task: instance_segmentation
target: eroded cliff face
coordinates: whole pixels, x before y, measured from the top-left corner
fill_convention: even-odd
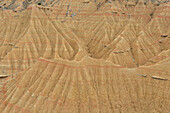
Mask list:
[[[0,110],[5,113],[12,112],[18,112],[43,113],[47,112],[58,113],[58,112],[65,113],[76,113],[81,112],[92,113],[96,113],[129,112],[127,113],[136,112],[148,112],[148,113],[157,111],[158,112],[168,112],[169,100],[169,86],[168,75],[169,71],[165,68],[160,68],[168,65],[164,63],[151,67],[142,67],[134,69],[130,69],[115,65],[111,63],[107,62],[103,60],[95,60],[90,58],[86,58],[79,62],[74,61],[56,60],[47,60],[40,58],[35,64],[25,71],[18,75],[19,76],[8,85],[7,92],[2,96]]]
[[[141,112],[152,113],[159,112],[168,113],[170,104],[169,100],[170,96],[169,86],[170,84],[169,64],[170,46],[170,23],[169,12],[170,2],[162,1],[131,0],[127,1],[91,0],[74,0],[70,1],[48,0],[23,0],[19,1],[15,0],[9,1],[4,0],[0,2],[0,37],[0,72],[1,76],[0,111],[3,113],[49,113],[72,113],[102,113],[125,112],[130,113],[134,112],[138,113]]]

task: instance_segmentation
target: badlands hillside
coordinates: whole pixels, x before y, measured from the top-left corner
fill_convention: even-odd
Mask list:
[[[0,0],[0,113],[170,113],[170,2],[167,0]]]

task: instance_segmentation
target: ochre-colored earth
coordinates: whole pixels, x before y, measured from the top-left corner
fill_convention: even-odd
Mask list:
[[[170,3],[165,0],[138,0],[111,0],[21,0],[1,0],[0,3],[0,113],[170,113]]]

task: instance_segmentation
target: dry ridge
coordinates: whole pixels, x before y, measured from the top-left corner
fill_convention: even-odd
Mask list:
[[[170,3],[165,0],[155,0],[155,2],[148,0],[123,0],[69,0],[71,1],[63,0],[10,0],[12,1],[2,0],[0,3],[0,68],[0,113],[121,113],[169,113],[170,109],[170,73],[169,69],[170,65],[170,15],[169,11]]]

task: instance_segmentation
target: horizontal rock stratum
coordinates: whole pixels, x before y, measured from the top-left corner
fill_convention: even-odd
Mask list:
[[[0,94],[0,113],[169,113],[170,109],[170,69],[170,12],[169,14],[170,3],[165,0],[137,0],[73,0],[69,1],[65,0],[12,0],[10,1],[4,0],[0,2]]]

